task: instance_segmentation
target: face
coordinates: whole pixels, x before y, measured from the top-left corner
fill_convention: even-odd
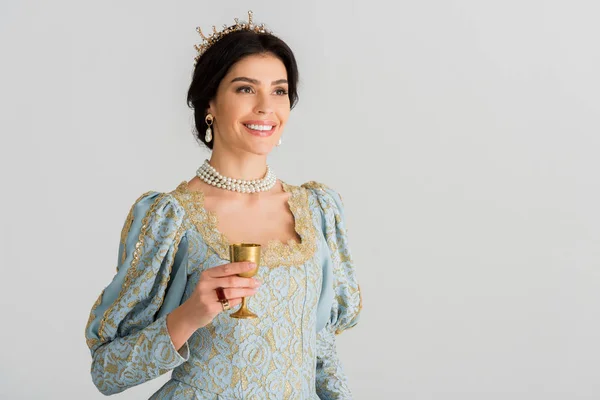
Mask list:
[[[288,93],[287,73],[284,64],[275,56],[269,55],[254,55],[246,57],[234,64],[220,83],[215,97],[209,104],[208,112],[214,115],[215,146],[224,146],[257,154],[264,155],[268,154],[278,142],[290,113],[290,104]]]

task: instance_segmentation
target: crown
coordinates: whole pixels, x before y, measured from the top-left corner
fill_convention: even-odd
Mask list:
[[[253,22],[253,12],[248,10],[248,21],[241,21],[237,18],[234,18],[235,22],[235,25],[228,26],[225,24],[223,25],[224,29],[219,32],[213,24],[213,32],[208,37],[204,35],[200,27],[196,28],[197,32],[199,33],[203,40],[199,45],[194,45],[194,46],[198,53],[195,59],[195,64],[202,54],[210,47],[226,35],[233,32],[245,30],[248,31],[253,31],[257,33],[272,33],[269,29],[265,27],[265,24],[255,25]]]

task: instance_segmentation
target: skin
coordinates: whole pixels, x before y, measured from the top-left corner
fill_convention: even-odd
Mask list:
[[[268,155],[278,143],[290,113],[290,103],[288,95],[287,74],[284,64],[272,54],[251,55],[237,62],[220,83],[215,98],[211,100],[206,111],[214,116],[213,133],[213,151],[209,161],[222,175],[245,180],[260,179],[265,175]],[[283,191],[280,180],[270,191],[258,193],[238,193],[214,187],[195,177],[188,182],[188,189],[202,191],[205,199],[204,207],[218,216],[220,230],[231,242],[250,241],[264,245],[271,239],[286,242],[290,239],[299,240],[294,228],[294,220],[288,207],[289,194]],[[208,269],[203,272],[193,293],[186,301],[167,316],[167,326],[175,348],[179,350],[196,330],[207,325],[223,310],[215,291],[216,287],[223,287],[232,309],[241,303],[241,297],[249,297],[255,294],[261,283],[253,278],[244,278],[236,275],[255,267],[244,262],[226,264]],[[250,121],[257,123],[268,121],[276,126],[269,137],[253,135],[243,124]]]

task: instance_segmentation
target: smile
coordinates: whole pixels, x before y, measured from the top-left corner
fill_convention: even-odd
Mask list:
[[[273,134],[275,130],[275,125],[255,124],[243,124],[246,129],[252,134],[256,136],[265,137],[267,137]]]

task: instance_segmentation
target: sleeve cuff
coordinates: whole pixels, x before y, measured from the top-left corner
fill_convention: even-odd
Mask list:
[[[171,370],[189,360],[189,346],[187,340],[184,344],[178,351],[175,347],[168,331],[166,323],[166,315],[161,317],[147,328],[153,329],[146,334],[149,335],[152,357],[160,370]]]
[[[184,362],[188,360],[189,358],[189,346],[187,340],[182,347],[178,350],[178,354],[182,357],[183,361]]]

